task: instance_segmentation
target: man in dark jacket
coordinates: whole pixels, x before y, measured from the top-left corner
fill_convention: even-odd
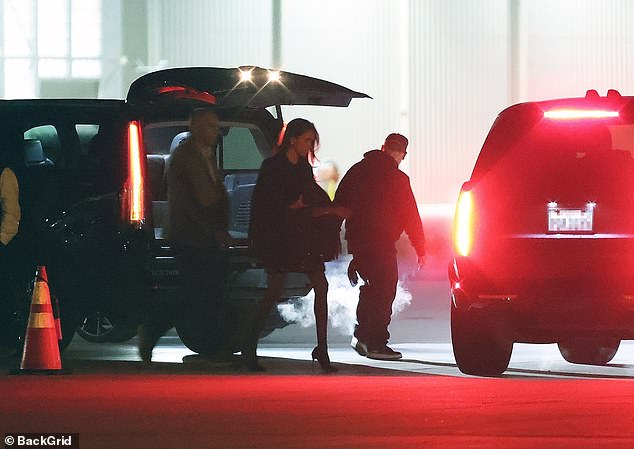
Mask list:
[[[391,319],[392,305],[395,298],[398,278],[398,271],[395,244],[402,232],[406,232],[417,253],[419,266],[423,266],[425,253],[423,228],[408,176],[397,168],[406,155],[408,140],[400,134],[389,134],[381,149],[367,152],[362,160],[350,168],[342,180],[336,192],[335,204],[349,208],[353,214],[346,222],[346,238],[349,252],[353,255],[349,272],[358,272],[365,283],[360,289],[357,311],[357,323],[351,345],[359,354],[373,359],[396,360],[403,356],[386,345],[389,339],[388,327]]]

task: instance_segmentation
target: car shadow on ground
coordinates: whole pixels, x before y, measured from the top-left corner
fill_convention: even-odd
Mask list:
[[[197,355],[187,355],[182,362],[154,362],[147,364],[140,361],[118,360],[82,360],[74,359],[66,360],[62,357],[63,375],[130,375],[134,376],[173,375],[250,375],[299,376],[393,376],[420,376],[421,374],[374,367],[364,365],[332,362],[339,372],[330,374],[323,373],[317,363],[313,363],[309,360],[301,360],[277,357],[259,357],[260,363],[266,368],[266,372],[256,373],[248,372],[240,356],[234,356],[230,363],[221,364]],[[0,358],[0,372],[8,374],[19,369],[21,357],[13,356]]]

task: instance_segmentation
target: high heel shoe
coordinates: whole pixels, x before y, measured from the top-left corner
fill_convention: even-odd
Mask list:
[[[319,364],[321,369],[324,373],[334,373],[338,372],[338,368],[337,368],[331,364],[328,353],[326,348],[322,346],[318,346],[313,349],[312,354],[312,366],[314,372],[314,364],[316,360]]]

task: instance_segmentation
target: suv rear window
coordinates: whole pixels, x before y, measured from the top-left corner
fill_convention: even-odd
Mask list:
[[[634,155],[634,125],[627,123],[593,123],[586,121],[569,123],[546,120],[539,121],[527,127],[525,122],[520,126],[514,126],[519,123],[510,120],[501,123],[492,130],[476,163],[472,179],[478,179],[501,162],[507,159],[538,159],[546,163],[555,163],[564,159],[590,157],[601,159],[612,159],[617,156],[609,151],[621,152],[621,157],[626,157],[625,152]]]
[[[53,163],[57,163],[61,157],[61,143],[59,137],[57,128],[52,125],[42,125],[29,129],[24,132],[24,139],[35,140],[40,140],[44,157],[50,159]]]
[[[516,136],[515,142],[505,149],[489,148],[488,158],[483,154],[474,170],[474,176],[481,177],[487,172],[492,172],[488,182],[492,182],[501,195],[497,198],[518,196],[526,199],[552,196],[556,191],[558,197],[569,198],[586,195],[600,196],[615,202],[617,198],[625,200],[628,196],[623,193],[632,191],[631,181],[634,177],[634,125],[619,123],[565,123],[543,120],[521,136]]]
[[[256,126],[248,123],[220,122],[223,151],[222,164],[224,171],[241,170],[257,170],[268,153],[268,144],[263,132]],[[148,155],[169,155],[184,137],[182,133],[187,132],[187,122],[170,122],[168,123],[157,123],[146,125],[143,131],[144,146]]]
[[[253,125],[232,123],[222,124],[223,144],[223,167],[225,171],[230,170],[252,170],[259,169],[264,158],[263,152],[259,149],[269,146],[260,129]]]

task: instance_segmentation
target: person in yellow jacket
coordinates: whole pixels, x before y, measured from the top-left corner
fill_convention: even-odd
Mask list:
[[[15,325],[13,316],[15,312],[15,299],[10,288],[11,274],[10,268],[14,265],[11,260],[11,255],[8,248],[18,231],[21,215],[19,200],[19,186],[15,172],[9,166],[3,166],[0,170],[0,199],[1,207],[0,230],[0,343],[3,353],[8,351],[12,354],[15,350]]]
[[[339,179],[339,171],[334,161],[328,159],[320,163],[317,169],[316,178],[317,182],[324,191],[326,191],[331,200],[334,200],[336,190]]]
[[[2,217],[0,221],[0,241],[1,247],[6,247],[16,235],[18,231],[21,215],[21,211],[19,203],[19,187],[17,178],[14,171],[8,167],[4,167],[0,173],[0,200],[2,204]]]

